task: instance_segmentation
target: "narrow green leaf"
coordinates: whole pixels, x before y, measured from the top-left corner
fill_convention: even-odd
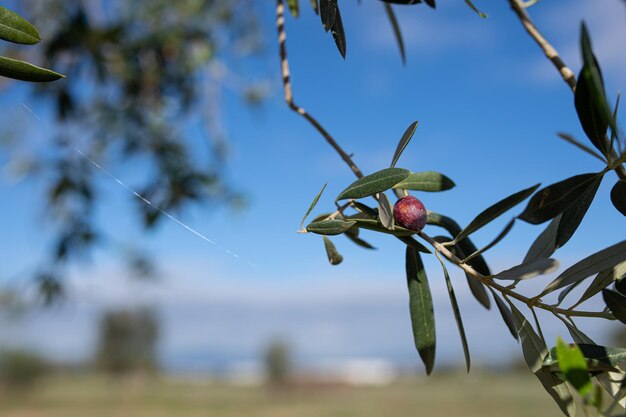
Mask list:
[[[521,340],[522,350],[524,358],[529,368],[541,382],[545,389],[553,398],[562,411],[569,416],[575,416],[575,406],[571,393],[566,385],[550,372],[542,368],[544,360],[548,354],[546,345],[519,310],[509,301],[509,305],[511,309],[516,329]]]
[[[406,179],[396,184],[393,188],[398,189],[402,189],[418,191],[437,192],[448,190],[454,187],[455,183],[451,179],[440,173],[432,171],[427,171],[423,172],[411,172]]]
[[[375,219],[379,216],[377,210],[357,201],[353,201],[352,206],[361,213],[367,216],[368,218]]]
[[[0,39],[20,44],[26,44],[30,45],[38,43],[41,39],[40,35],[36,28],[21,16],[18,14],[10,10],[0,6]]]
[[[593,385],[587,369],[587,363],[580,350],[577,345],[571,346],[567,344],[560,338],[557,338],[556,353],[560,370],[567,380],[579,393],[583,397],[591,393],[593,389]]]
[[[576,306],[587,300],[606,288],[611,284],[626,275],[626,261],[618,264],[613,267],[600,272],[592,282],[575,305]]]
[[[391,5],[387,3],[384,3],[385,10],[387,14],[389,20],[392,27],[401,56],[403,64],[406,65],[406,59],[404,43],[400,27],[394,12]],[[392,168],[396,163],[392,163]]]
[[[289,9],[291,13],[294,18],[298,18],[299,16],[299,0],[287,0],[287,4]]]
[[[566,287],[559,293],[557,303],[556,305],[559,306],[571,291],[572,291],[579,286],[582,282],[583,281],[579,281]]]
[[[389,189],[399,182],[405,179],[411,172],[407,170],[398,168],[387,168],[382,170],[361,178],[354,182],[341,192],[337,199],[338,200],[353,198],[354,199],[366,197],[385,191]]]
[[[584,190],[579,198],[567,209],[562,213],[557,232],[555,244],[557,248],[563,247],[570,239],[572,237],[582,221],[594,198],[601,183],[603,176],[598,174],[594,179]]]
[[[319,10],[318,1],[316,0],[310,0],[310,3],[312,8],[315,13],[315,14],[319,14]]]
[[[381,224],[386,228],[390,230],[394,230],[394,224],[393,209],[388,199],[384,193],[380,193],[379,196],[379,211],[378,211]]]
[[[331,220],[326,220],[310,223],[306,228],[307,231],[313,233],[323,235],[337,235],[345,232],[356,224],[356,221],[350,220],[351,221],[346,221],[335,219]]]
[[[23,61],[22,61],[0,56],[0,76],[2,76],[19,80],[33,82],[48,82],[57,80],[64,77],[64,76],[48,69],[42,68]]]
[[[472,233],[473,233],[489,223],[493,220],[520,203],[531,195],[538,188],[540,184],[536,184],[536,185],[513,194],[499,201],[486,209],[478,215],[455,237],[455,241],[459,242]]]
[[[512,313],[501,298],[497,295],[493,289],[489,288],[496,303],[499,312],[505,324],[513,337],[517,340],[518,336],[513,319]]]
[[[338,252],[336,248],[332,242],[327,236],[323,236],[323,239],[325,248],[330,265],[336,265],[340,264],[343,260],[343,256]]]
[[[406,269],[409,297],[409,307],[412,327],[415,345],[422,360],[425,366],[427,374],[431,373],[434,365],[436,340],[435,331],[434,313],[431,294],[425,270],[419,252],[407,246],[406,253]]]
[[[524,262],[529,262],[541,258],[549,258],[556,250],[556,237],[559,225],[561,219],[561,215],[554,218],[542,233],[538,236],[529,249],[523,261]]]
[[[336,8],[335,17],[334,21],[331,27],[331,32],[334,39],[337,47],[341,55],[345,60],[346,52],[346,41],[345,34],[341,17],[340,12],[338,6]]]
[[[580,41],[583,61],[583,66],[579,75],[575,92],[575,106],[583,129],[591,142],[602,154],[607,155],[608,151],[605,145],[605,138],[608,127],[611,123],[611,112],[606,97],[601,71],[592,50],[591,44],[585,24],[581,24],[581,37]]]
[[[337,0],[319,0],[319,8],[321,21],[323,25],[326,32],[328,32],[333,25],[336,17],[336,13],[338,8],[337,4]]]
[[[465,359],[466,367],[467,372],[469,372],[471,363],[469,349],[464,328],[460,311],[458,304],[450,278],[446,267],[443,261],[437,256],[441,264],[444,273],[444,277],[446,282],[447,289],[453,312],[459,333],[461,341]]]
[[[466,4],[482,18],[487,18],[488,16],[488,15],[482,12],[475,6],[471,0],[465,0]]]
[[[626,216],[626,180],[618,180],[612,189],[610,194],[611,200],[614,206],[622,215]]]
[[[431,251],[412,237],[410,236],[396,236],[396,238],[404,243],[408,246],[419,252],[426,253],[431,253]]]
[[[498,235],[494,240],[484,247],[476,251],[467,257],[463,259],[464,263],[487,251],[501,241],[509,232],[512,228],[515,222],[515,217],[509,221],[505,227]]]
[[[626,297],[617,292],[608,289],[604,289],[602,292],[604,301],[609,309],[618,320],[626,324]]]
[[[366,218],[361,218],[353,216],[349,216],[348,219],[355,222],[359,228],[361,228],[394,235],[395,236],[411,236],[415,234],[415,232],[411,230],[403,228],[397,225],[396,224],[392,230],[385,228],[379,220],[372,219]]]
[[[584,194],[588,187],[592,186],[596,178],[600,174],[592,173],[588,173],[571,177],[567,179],[551,185],[539,191],[532,197],[523,213],[518,218],[532,224],[539,224],[551,219],[562,213]]]
[[[455,236],[460,233],[461,229],[459,225],[452,219],[446,216],[433,212],[428,212],[427,224],[436,225],[445,229],[451,236]],[[480,282],[468,274],[466,274],[466,279],[473,295],[486,309],[490,309],[490,301],[484,285]],[[477,248],[469,238],[466,238],[454,246],[449,248],[460,258],[462,259],[468,254],[476,252]],[[486,277],[492,274],[487,264],[482,255],[477,255],[466,263]]]
[[[626,260],[626,240],[619,243],[599,251],[580,261],[563,272],[546,287],[539,296],[539,298],[553,291],[581,280],[614,266]]]
[[[606,163],[606,158],[601,155],[596,151],[581,143],[572,136],[565,133],[561,132],[557,133],[558,137],[575,146],[598,159],[604,163]]]
[[[302,229],[305,220],[314,208],[318,202],[321,196],[327,185],[327,183],[326,182],[317,194],[306,212],[301,221],[300,226]]]
[[[402,136],[400,140],[394,153],[390,167],[394,168],[399,158],[413,136],[416,130],[418,125],[418,121],[414,121],[405,131]],[[386,5],[388,7],[392,6]]]
[[[361,230],[357,227],[352,227],[346,231],[344,235],[354,243],[364,248],[373,250],[376,249],[376,248],[367,242],[363,240],[359,237],[359,230]]]
[[[559,263],[556,259],[548,258],[541,258],[536,260],[518,265],[494,275],[492,278],[503,280],[522,280],[531,278],[539,275],[551,273],[558,268]]]

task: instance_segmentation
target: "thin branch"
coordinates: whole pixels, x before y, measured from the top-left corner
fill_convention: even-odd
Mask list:
[[[318,131],[340,156],[358,178],[363,177],[363,173],[354,162],[348,153],[345,152],[323,126],[303,108],[297,105],[294,100],[291,86],[289,65],[287,57],[286,44],[286,34],[284,26],[284,7],[283,0],[277,0],[276,17],[276,21],[278,33],[279,48],[281,63],[281,71],[285,101],[291,109],[303,117]]]
[[[530,18],[525,9],[525,4],[520,0],[508,0],[513,10],[517,15],[522,24],[531,37],[533,38],[543,51],[547,58],[552,62],[559,72],[566,83],[568,84],[572,91],[574,91],[576,86],[576,80],[575,75],[571,69],[563,62],[556,50],[539,31]]]

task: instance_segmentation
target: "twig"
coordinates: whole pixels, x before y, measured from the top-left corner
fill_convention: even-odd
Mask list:
[[[572,70],[563,62],[555,48],[545,39],[531,20],[525,9],[524,3],[520,0],[508,0],[512,8],[517,15],[525,29],[541,48],[546,56],[554,65],[557,68],[565,82],[568,84],[572,91],[574,91],[576,86],[576,79]]]
[[[355,175],[359,178],[363,177],[363,174],[356,164],[354,163],[349,154],[346,153],[320,123],[303,108],[297,105],[294,100],[291,86],[289,65],[287,57],[286,46],[286,33],[284,27],[284,7],[283,0],[277,0],[276,17],[276,21],[278,33],[279,48],[281,63],[281,71],[285,101],[291,109],[305,118],[325,139],[333,148],[350,168]]]

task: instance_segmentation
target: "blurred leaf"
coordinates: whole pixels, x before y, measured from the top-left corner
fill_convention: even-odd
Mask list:
[[[413,333],[415,345],[425,366],[427,375],[431,373],[434,365],[436,340],[435,333],[434,313],[431,295],[426,273],[419,252],[408,246],[406,247],[406,271],[409,294],[409,306]]]
[[[551,185],[539,191],[532,197],[523,213],[518,217],[527,222],[533,224],[539,224],[551,219],[562,213],[567,209],[583,195],[589,187],[594,187],[597,175],[603,175],[603,173],[588,173],[571,177],[567,179]]]
[[[607,102],[602,76],[598,63],[593,53],[587,30],[584,22],[581,26],[581,37],[580,41],[583,61],[583,66],[579,75],[575,93],[575,105],[582,127],[592,144],[606,156],[609,151],[605,145],[604,141],[608,127],[611,122],[611,111]]]
[[[614,206],[622,215],[626,216],[626,180],[619,179],[613,187],[611,191],[611,200]]]
[[[567,385],[558,380],[551,372],[542,369],[543,361],[547,356],[547,348],[545,344],[519,310],[509,301],[516,329],[521,339],[522,349],[523,355],[529,368],[541,382],[545,389],[553,398],[564,413],[569,416],[575,416],[575,405],[570,391]]]
[[[387,3],[384,3],[385,10],[392,27],[401,56],[403,64],[406,65],[406,60],[404,44],[400,27],[397,20],[394,12],[391,5]],[[391,166],[395,166],[395,157],[394,162]]]
[[[326,220],[310,223],[306,228],[307,231],[312,233],[324,235],[337,235],[345,232],[357,223],[354,221],[346,221],[335,219],[331,220]]]
[[[493,289],[489,288],[496,303],[496,305],[505,324],[509,330],[512,336],[517,340],[518,336],[513,319],[512,313],[501,298],[497,295]]]
[[[366,241],[361,239],[361,238],[352,234],[348,233],[349,231],[354,230],[360,230],[356,227],[349,229],[345,234],[345,236],[351,240],[354,243],[364,248],[373,250],[376,249],[376,248]]]
[[[398,168],[387,168],[361,178],[354,182],[339,194],[336,200],[348,199],[351,198],[355,199],[370,196],[385,191],[389,189],[399,182],[405,179],[411,173],[407,170]]]
[[[57,80],[64,77],[64,76],[48,69],[42,68],[23,61],[22,61],[0,56],[0,76],[6,77],[19,80],[33,82],[48,82]]]
[[[592,282],[575,305],[578,305],[595,295],[623,276],[626,276],[626,261],[618,264],[613,267],[600,272]]]
[[[471,0],[465,0],[466,4],[482,18],[487,18],[488,16],[488,15],[482,12],[475,6]]]
[[[607,289],[602,290],[603,298],[607,306],[613,315],[620,321],[626,325],[626,297],[617,292]]]
[[[466,371],[469,372],[471,363],[470,359],[470,355],[465,332],[459,307],[449,275],[448,271],[443,261],[438,257],[440,262],[443,270],[449,297],[452,307],[455,319],[461,340],[465,359],[466,367]]]
[[[290,11],[293,17],[296,18],[299,16],[299,0],[287,0],[287,3]]]
[[[331,32],[334,39],[337,47],[341,55],[345,60],[346,52],[346,41],[345,34],[339,8],[336,6],[335,18],[331,28]]]
[[[540,184],[536,184],[536,185],[513,194],[503,199],[489,207],[479,214],[455,237],[454,241],[459,242],[472,233],[478,230],[492,221],[527,198],[538,188]]]
[[[38,43],[41,39],[40,35],[36,28],[21,16],[18,14],[10,10],[0,6],[0,39],[15,43],[32,45]]]
[[[323,25],[326,32],[328,32],[334,24],[338,8],[337,0],[320,0],[319,4],[319,8],[321,20]]]
[[[536,260],[518,265],[492,276],[493,279],[510,280],[522,280],[534,277],[538,275],[547,274],[557,269],[560,263],[556,259],[548,258],[541,258]]]
[[[384,193],[380,193],[379,196],[379,212],[378,210],[380,220],[383,226],[388,229],[393,230],[394,228],[394,223],[393,210],[390,203],[388,199]]]
[[[321,196],[327,185],[327,183],[325,183],[315,197],[301,221],[300,226],[302,229],[305,220],[314,208],[318,202]]]
[[[556,237],[562,215],[559,215],[554,218],[542,233],[538,236],[529,249],[523,261],[524,262],[529,262],[541,258],[549,258],[556,250]]]
[[[498,235],[494,240],[484,247],[476,251],[462,260],[466,262],[481,254],[485,252],[494,246],[502,240],[509,232],[512,228],[515,222],[515,217],[509,221],[505,227]]]
[[[605,163],[606,163],[606,159],[601,155],[594,150],[585,145],[581,143],[572,136],[568,134],[559,132],[557,135],[564,140],[571,144],[575,146]]]
[[[318,1],[316,0],[310,0],[311,6],[315,14],[319,14],[319,10]]]
[[[555,242],[556,248],[560,248],[566,244],[574,234],[582,221],[592,202],[602,181],[603,176],[600,175],[595,178],[583,192],[579,199],[578,199],[567,209],[562,214],[558,228]]]
[[[394,168],[399,158],[413,136],[416,130],[418,125],[418,121],[414,121],[405,131],[402,136],[400,140],[394,153],[390,167]],[[392,6],[386,5],[385,6],[390,8]],[[403,61],[404,59],[404,52],[403,54]]]
[[[343,260],[343,256],[336,250],[336,248],[332,242],[327,236],[323,236],[323,239],[325,248],[330,265],[336,265],[340,264]]]
[[[577,345],[569,346],[559,337],[557,340],[556,351],[560,370],[565,376],[567,381],[578,391],[581,396],[586,396],[591,393],[593,389],[593,385],[587,369],[587,363],[580,350]]]
[[[626,240],[619,243],[599,251],[580,261],[563,272],[547,286],[538,297],[541,297],[555,290],[569,285],[586,278],[591,275],[595,274],[612,267],[626,260]]]
[[[449,178],[442,174],[432,171],[428,171],[424,172],[413,172],[408,175],[407,178],[395,185],[393,188],[419,191],[436,192],[448,190],[454,187],[455,183]]]

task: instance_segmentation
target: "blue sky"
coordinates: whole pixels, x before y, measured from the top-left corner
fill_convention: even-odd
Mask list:
[[[98,185],[107,197],[97,216],[110,234],[148,247],[161,267],[159,281],[148,283],[132,280],[113,255],[97,250],[93,262],[73,268],[69,282],[70,298],[64,306],[30,314],[19,322],[7,323],[0,342],[36,347],[58,358],[88,357],[94,339],[93,324],[98,312],[111,305],[154,304],[160,309],[164,322],[163,356],[187,365],[217,357],[249,359],[274,335],[286,337],[302,359],[366,356],[419,364],[410,333],[402,245],[386,236],[363,235],[379,249],[365,252],[341,237],[334,240],[346,260],[336,268],[327,264],[321,238],[296,233],[301,217],[321,185],[329,183],[316,212],[332,207],[334,196],[354,179],[348,168],[312,128],[282,103],[272,2],[259,5],[267,47],[261,58],[232,65],[233,76],[247,78],[272,77],[272,94],[260,109],[249,109],[231,92],[225,89],[223,115],[231,149],[228,176],[246,195],[250,205],[243,212],[197,207],[181,214],[181,220],[240,257],[236,258],[167,220],[154,232],[142,234],[131,209],[135,203],[128,191],[101,173]],[[599,162],[555,137],[558,130],[584,138],[575,113],[571,92],[516,20],[505,1],[475,3],[491,16],[481,20],[461,0],[443,2],[435,12],[424,5],[395,8],[404,32],[408,62],[404,68],[380,2],[341,2],[349,52],[343,62],[330,37],[304,1],[300,19],[287,18],[289,56],[296,101],[318,118],[367,173],[386,167],[405,128],[415,119],[421,124],[397,166],[417,171],[434,169],[451,177],[458,187],[445,193],[419,195],[427,208],[450,215],[464,225],[485,207],[511,193],[539,182],[548,184],[576,174],[601,170]],[[592,1],[540,2],[529,12],[575,73],[581,67],[577,44],[581,19],[587,22],[611,99],[626,82],[624,44],[626,33],[626,8],[621,0]],[[16,181],[10,174],[13,155],[3,150],[0,159],[5,168],[0,187],[0,228],[3,232],[2,281],[21,282],[38,256],[44,253],[51,226],[44,220],[40,184],[34,181]],[[486,312],[469,296],[462,273],[452,272],[475,362],[504,362],[519,351],[495,311]],[[563,268],[580,258],[624,238],[624,219],[611,206],[608,195],[615,176],[608,175],[576,237],[557,256]],[[435,300],[438,340],[438,362],[461,363],[462,353],[438,264],[427,261]],[[506,241],[486,254],[494,272],[519,263],[540,228],[518,222]],[[49,129],[51,119],[32,94],[16,91],[1,97],[4,106],[13,108],[10,116],[34,129]],[[486,244],[509,219],[508,215],[476,234],[477,245]],[[608,343],[609,327],[592,322],[582,327]],[[544,330],[552,336],[565,333],[556,321],[546,317]],[[529,295],[543,287],[550,276],[528,284]],[[113,172],[123,181],[133,184],[132,171]],[[42,120],[35,119],[21,104],[33,109]]]

